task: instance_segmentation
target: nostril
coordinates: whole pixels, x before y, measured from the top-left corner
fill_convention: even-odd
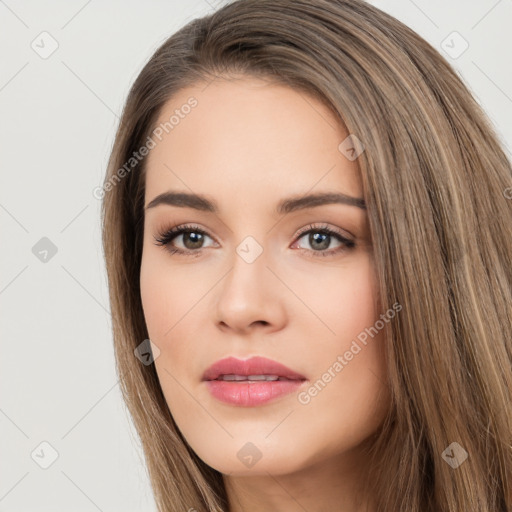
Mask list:
[[[255,324],[261,324],[265,326],[269,325],[269,322],[265,321],[256,321],[252,323]]]

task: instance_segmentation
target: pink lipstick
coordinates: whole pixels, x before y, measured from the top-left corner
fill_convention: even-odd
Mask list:
[[[297,390],[307,380],[304,376],[273,360],[258,356],[245,360],[230,357],[219,360],[207,369],[203,374],[203,378],[211,394],[220,401],[233,405],[249,407],[260,405]]]

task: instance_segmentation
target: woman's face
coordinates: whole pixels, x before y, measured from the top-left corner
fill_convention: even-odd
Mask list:
[[[188,443],[204,462],[226,475],[290,474],[330,459],[338,464],[357,454],[358,446],[379,427],[389,406],[381,314],[377,292],[367,214],[361,203],[363,192],[356,159],[345,147],[347,135],[327,108],[312,97],[283,86],[245,77],[235,80],[220,79],[182,90],[165,105],[156,130],[147,159],[143,255],[140,274],[142,302],[150,340],[157,346],[155,366],[165,398],[176,423]],[[261,382],[203,380],[206,370],[218,360],[229,357],[245,360],[257,355],[279,362],[304,378],[298,381],[284,380]],[[358,200],[345,202],[306,200],[310,195],[339,194]],[[186,226],[188,231],[167,238],[167,245],[157,245],[169,228]],[[246,373],[277,375],[279,370],[246,368]],[[163,194],[183,194],[154,202]]]

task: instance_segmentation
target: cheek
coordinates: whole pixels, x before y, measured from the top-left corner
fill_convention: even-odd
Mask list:
[[[182,273],[170,270],[164,258],[151,251],[143,256],[141,264],[140,280],[141,298],[147,330],[150,339],[159,348],[160,353],[154,362],[156,371],[167,403],[172,412],[183,410],[190,405],[180,391],[183,389],[176,382],[183,382],[183,376],[179,370],[190,367],[181,363],[187,359],[187,346],[189,351],[191,345],[187,343],[186,334],[187,318],[186,314],[191,308],[190,302],[197,302],[196,296],[199,291],[196,286],[191,286],[187,276]]]
[[[204,338],[201,329],[205,325],[206,313],[201,300],[212,286],[206,274],[195,270],[191,266],[183,269],[172,268],[166,258],[151,250],[142,257],[140,277],[141,298],[147,330],[150,340],[160,349],[160,354],[155,360],[155,366],[167,402],[173,409],[183,403],[190,407],[188,395],[179,384],[193,378],[198,379],[200,369],[196,366],[200,364],[196,356],[204,350]]]
[[[328,345],[337,344],[339,348],[345,341],[356,336],[363,330],[373,324],[378,316],[377,283],[370,257],[366,255],[359,255],[336,266],[320,265],[312,272],[301,271],[301,279],[297,280],[290,274],[287,282],[295,283],[292,290],[304,305],[296,304],[295,309],[304,312],[299,322],[313,335],[312,329],[316,329],[316,334],[313,339],[325,340]],[[294,304],[293,296],[288,303]]]
[[[343,305],[336,318],[339,318],[337,325],[338,327],[338,334],[345,339],[348,337],[352,339],[364,333],[366,329],[371,327],[379,317],[379,305],[377,299],[376,283],[371,268],[363,264],[360,271],[347,276],[343,289],[343,296],[339,298],[338,304]]]
[[[337,273],[330,270],[329,275],[316,274],[303,283],[302,293],[306,293],[306,287],[313,291],[308,294],[308,303],[322,321],[323,326],[312,317],[311,321],[304,323],[304,331],[309,333],[308,339],[315,339],[315,350],[305,348],[316,371],[309,391],[301,397],[300,403],[305,404],[312,418],[328,418],[331,423],[355,432],[356,437],[363,431],[370,432],[381,419],[387,405],[388,388],[386,383],[387,375],[384,334],[378,295],[378,284],[370,257],[360,258],[349,266],[339,268]],[[325,285],[312,287],[312,282]],[[320,325],[324,335],[318,335]],[[332,403],[337,403],[339,407],[333,408]]]
[[[166,258],[149,250],[148,254],[143,254],[140,276],[141,299],[148,332],[154,340],[165,340],[173,333],[174,327],[186,322],[186,315],[198,302],[204,293],[205,283],[197,274],[191,276],[189,271],[180,271],[170,267]]]

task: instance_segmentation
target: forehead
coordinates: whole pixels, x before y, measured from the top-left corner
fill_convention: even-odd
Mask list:
[[[210,83],[200,83],[179,91],[164,105],[154,128],[160,127],[159,137],[152,137],[156,144],[147,157],[146,202],[155,196],[170,189],[209,194],[215,193],[222,197],[247,203],[312,191],[316,189],[333,190],[357,197],[363,196],[357,163],[348,159],[338,148],[349,134],[329,109],[321,102],[305,93],[280,84],[270,84],[260,79],[245,77],[236,79],[217,79]]]

